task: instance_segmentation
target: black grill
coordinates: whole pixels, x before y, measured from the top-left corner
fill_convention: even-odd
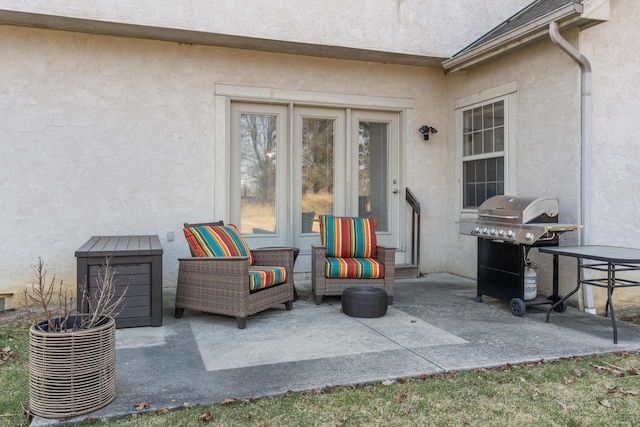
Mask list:
[[[478,219],[465,219],[460,221],[460,233],[477,237],[477,296],[476,301],[481,302],[484,294],[510,303],[513,314],[520,315],[525,312],[524,293],[525,270],[529,251],[532,247],[547,246],[558,246],[560,233],[577,229],[579,225],[558,223],[559,201],[554,197],[495,196],[484,202],[478,209]],[[552,303],[558,300],[557,289],[553,293],[548,299],[538,300],[529,304],[543,304]]]

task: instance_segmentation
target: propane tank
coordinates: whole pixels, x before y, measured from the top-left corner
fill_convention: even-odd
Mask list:
[[[537,294],[537,274],[534,269],[527,265],[525,269],[524,282],[524,300],[532,300],[536,298]]]

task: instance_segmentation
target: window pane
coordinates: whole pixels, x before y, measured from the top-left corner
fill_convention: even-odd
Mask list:
[[[492,128],[494,125],[493,108],[493,104],[491,104],[483,106],[483,128],[485,129]]]
[[[463,163],[463,179],[465,183],[471,183],[475,182],[475,173],[474,162],[467,162]]]
[[[483,152],[483,142],[482,133],[481,131],[479,132],[475,132],[472,134],[473,140],[473,154],[475,155],[484,153]]]
[[[463,113],[463,133],[467,133],[471,132],[473,127],[472,122],[473,117],[471,111],[472,110],[468,110]]]
[[[484,161],[475,161],[474,164],[476,173],[474,182],[478,183],[482,183],[485,181],[486,173],[486,165]]]
[[[476,206],[479,206],[486,198],[486,185],[484,184],[477,184],[476,186],[475,199]]]
[[[495,159],[496,163],[496,170],[497,176],[496,180],[499,182],[504,182],[504,159],[503,157],[499,157]]]
[[[494,135],[495,151],[500,152],[500,151],[504,151],[504,127],[499,127],[494,129]]]
[[[241,195],[240,228],[241,233],[272,234],[276,232],[276,210],[275,206],[276,194],[277,131],[277,119],[276,115],[241,114]]]
[[[377,219],[377,230],[384,231],[389,231],[388,198],[388,173],[387,169],[388,135],[388,124],[368,121],[360,121],[359,126],[359,150],[358,193],[359,216],[364,217],[370,216]]]
[[[497,175],[496,166],[497,166],[495,161],[488,161],[487,164],[487,181],[497,181]]]
[[[482,107],[478,107],[480,108],[474,108],[472,111],[472,130],[474,131],[478,131],[483,129],[482,116]]]
[[[488,129],[483,132],[483,153],[489,153],[494,152],[494,145],[493,147],[494,142],[493,137],[494,139],[493,131],[492,129]]]
[[[464,208],[476,206],[475,199],[475,185],[473,184],[466,184],[464,187]]]
[[[497,183],[488,183],[486,187],[486,198],[489,198],[494,196],[497,195]]]
[[[473,154],[472,147],[472,134],[465,134],[467,135],[463,135],[463,150],[464,156],[468,156]]]
[[[494,126],[504,126],[504,104],[503,100],[498,102],[494,103]]]
[[[334,196],[333,192],[334,178],[333,164],[335,135],[335,120],[320,118],[303,118],[302,125],[302,173],[301,192],[302,214],[301,223],[301,233],[319,233],[319,224],[313,220],[320,214],[333,214]]]

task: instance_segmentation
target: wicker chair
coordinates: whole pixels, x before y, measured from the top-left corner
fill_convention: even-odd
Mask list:
[[[324,295],[341,295],[346,288],[356,286],[368,286],[385,289],[388,296],[388,304],[393,305],[395,265],[395,248],[391,248],[377,245],[375,237],[375,219],[366,219],[324,216],[320,215],[321,228],[320,232],[322,245],[312,245],[312,289],[316,304],[321,304]],[[363,220],[372,222],[371,233],[372,238],[371,243],[376,248],[373,259],[385,267],[382,277],[374,278],[340,277],[327,277],[327,247],[325,243],[329,241],[335,242],[336,236],[326,236],[332,232],[331,226],[327,231],[326,222],[327,218],[339,220]],[[358,236],[352,235],[351,238],[358,240]]]
[[[179,259],[179,267],[175,306],[175,318],[181,318],[185,309],[189,309],[236,317],[238,329],[245,329],[247,317],[280,304],[285,304],[286,310],[291,310],[294,296],[293,275],[294,258],[293,248],[279,249],[254,249],[249,252],[254,259],[253,266],[275,266],[284,267],[286,271],[286,282],[254,291],[250,291],[249,256],[231,256],[205,257],[201,256]],[[185,228],[200,225],[221,224],[219,223],[202,224],[185,224]]]

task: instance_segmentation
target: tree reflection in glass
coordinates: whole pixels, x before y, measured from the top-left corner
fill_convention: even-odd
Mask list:
[[[242,114],[240,123],[241,129],[241,189],[240,232],[247,234],[272,234],[276,232],[276,177],[277,155],[277,116],[262,114]]]
[[[334,182],[334,152],[335,130],[335,119],[305,117],[302,121],[302,165],[301,200],[302,206],[301,233],[319,233],[319,223],[313,220],[320,214],[333,214],[334,198],[333,190]]]

